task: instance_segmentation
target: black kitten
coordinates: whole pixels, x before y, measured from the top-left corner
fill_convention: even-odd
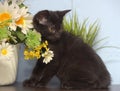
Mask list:
[[[90,46],[83,42],[83,40],[63,30],[62,24],[63,16],[70,10],[60,11],[51,11],[45,10],[39,12],[35,15],[33,20],[34,28],[39,32],[42,34],[42,39],[44,40],[48,40],[49,46],[52,51],[53,49],[54,54],[54,58],[53,59],[50,63],[46,64],[42,63],[42,59],[39,59],[33,71],[32,75],[30,79],[25,81],[23,86],[41,87],[45,86],[51,78],[55,75],[58,77],[61,83],[61,88],[72,89],[88,88],[92,89],[99,88],[107,88],[110,84],[111,80],[110,75],[101,59]]]

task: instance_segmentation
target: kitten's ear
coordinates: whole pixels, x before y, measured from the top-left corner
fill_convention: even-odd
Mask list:
[[[63,11],[59,11],[59,13],[60,17],[64,17],[64,15],[70,11],[72,10],[65,10]]]
[[[46,25],[48,20],[49,15],[49,11],[47,10],[43,10],[45,11],[40,11],[38,14],[39,16],[37,20],[38,20],[39,24]]]

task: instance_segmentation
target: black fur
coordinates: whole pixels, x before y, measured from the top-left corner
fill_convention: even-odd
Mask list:
[[[58,11],[52,11],[44,10],[39,12],[34,16],[33,22],[34,26],[34,27],[36,30],[42,34],[42,39],[44,40],[48,40],[49,46],[52,51],[53,49],[54,54],[54,58],[53,59],[50,63],[46,64],[42,63],[42,59],[39,59],[33,71],[32,75],[28,81],[27,79],[24,83],[23,82],[24,86],[41,87],[45,86],[54,75],[56,75],[59,79],[61,83],[61,88],[68,89],[77,89],[86,88],[91,89],[104,88],[108,88],[108,87],[110,84],[111,80],[110,75],[101,59],[90,46],[83,42],[83,40],[78,37],[71,34],[72,33],[65,32],[62,26],[63,15],[64,16],[70,10]]]

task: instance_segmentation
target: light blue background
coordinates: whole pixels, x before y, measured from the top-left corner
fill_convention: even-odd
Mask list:
[[[72,11],[76,10],[80,21],[82,21],[87,18],[89,17],[89,21],[92,22],[93,22],[97,19],[98,19],[101,26],[100,33],[98,37],[98,39],[105,38],[103,37],[108,37],[108,38],[101,42],[98,46],[99,47],[100,45],[109,46],[115,46],[120,47],[120,0],[26,0],[25,3],[29,8],[31,13],[34,15],[36,13],[41,10],[47,9],[50,10],[59,10],[72,9]],[[120,84],[120,70],[119,72],[120,66],[120,49],[112,48],[105,48],[101,50],[100,50],[97,52],[101,57],[104,61],[104,62],[108,69],[111,74],[112,80],[112,84]],[[23,46],[21,46],[20,56],[19,61],[19,65],[17,81],[22,81],[30,76],[32,68],[34,67],[35,63],[35,61],[30,61],[28,62],[24,61],[23,56]],[[69,13],[68,16],[72,13]]]

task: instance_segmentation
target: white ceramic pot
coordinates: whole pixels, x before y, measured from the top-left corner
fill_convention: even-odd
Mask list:
[[[16,79],[18,64],[18,53],[19,45],[13,45],[14,50],[14,54],[10,60],[9,61],[7,60],[0,60],[0,85],[8,85],[14,83]]]

